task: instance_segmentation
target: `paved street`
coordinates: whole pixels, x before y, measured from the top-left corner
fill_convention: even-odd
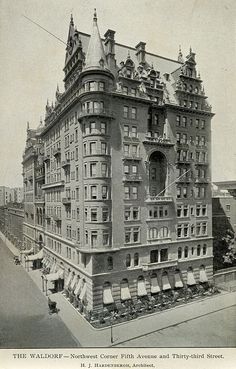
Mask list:
[[[15,265],[13,261],[13,255],[0,239],[0,291],[1,295],[0,304],[0,348],[41,348],[80,347],[79,343],[75,340],[70,332],[57,314],[49,315],[48,310],[47,301],[24,269],[19,265]]]
[[[165,328],[154,333],[148,334],[142,337],[128,341],[116,346],[119,347],[236,347],[235,325],[236,317],[236,306],[226,308],[220,311],[211,313],[201,317],[185,322],[176,325],[169,328]]]

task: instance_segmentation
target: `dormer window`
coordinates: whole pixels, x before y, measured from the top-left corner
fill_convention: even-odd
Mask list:
[[[155,80],[154,79],[150,79],[150,87],[154,88],[155,86]]]

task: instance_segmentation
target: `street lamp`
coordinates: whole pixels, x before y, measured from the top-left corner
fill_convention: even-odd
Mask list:
[[[113,318],[111,315],[110,322],[110,339],[112,345],[114,343],[113,332]]]

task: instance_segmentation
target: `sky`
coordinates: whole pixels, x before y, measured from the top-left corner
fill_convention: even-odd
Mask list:
[[[135,47],[140,40],[146,42],[146,51],[173,59],[177,59],[179,44],[185,57],[188,53],[190,45],[196,54],[197,68],[200,72],[209,101],[215,114],[212,123],[212,171],[213,181],[236,180],[236,67],[236,0],[230,0],[35,0],[0,0],[0,85],[1,89],[0,110],[0,185],[12,186],[22,186],[22,155],[25,145],[27,120],[32,128],[39,126],[40,116],[44,119],[46,100],[54,101],[57,84],[63,91],[63,71],[65,56],[65,45],[25,19],[22,15],[27,16],[66,42],[71,12],[78,30],[87,33],[91,33],[93,13],[93,8],[97,9],[99,29],[102,36],[108,28],[116,31],[115,42]]]

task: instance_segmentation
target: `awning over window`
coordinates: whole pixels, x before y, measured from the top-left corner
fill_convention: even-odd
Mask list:
[[[60,279],[64,279],[64,270],[60,268],[57,272],[53,273],[51,273],[45,276],[45,279],[48,281],[54,281]]]
[[[128,283],[122,283],[121,286],[121,300],[124,301],[129,300],[131,299],[131,295],[129,289]]]
[[[183,287],[183,282],[182,281],[179,273],[175,273],[175,286],[176,288],[180,288]]]
[[[33,253],[34,251],[33,247],[31,247],[31,249],[21,251],[21,254],[28,255]]]
[[[137,289],[137,294],[139,297],[146,296],[147,294],[145,283],[145,280],[141,279],[143,280],[138,280]]]
[[[42,249],[36,254],[28,256],[28,259],[25,261],[31,261],[43,259],[43,249]]]
[[[71,282],[70,287],[72,290],[75,288],[76,283],[78,279],[78,276],[76,275],[75,274]]]
[[[204,283],[204,282],[208,282],[208,280],[205,269],[200,269],[200,275],[199,282]]]
[[[171,286],[169,282],[168,275],[163,275],[162,278],[162,290],[167,290],[171,289]]]
[[[187,274],[187,285],[192,286],[190,285],[195,285],[196,283],[193,273],[193,271],[188,271]]]
[[[111,286],[105,286],[103,289],[103,303],[106,304],[112,304],[114,301],[112,294],[112,291]]]
[[[160,288],[158,282],[157,277],[152,277],[151,280],[151,293],[156,293],[160,292]]]
[[[86,292],[86,283],[84,283],[83,287],[79,296],[79,298],[82,302],[85,298]]]
[[[45,265],[48,259],[47,256],[45,256],[42,261],[43,264]]]
[[[74,293],[76,296],[80,294],[82,286],[82,278],[80,278],[74,291]]]
[[[44,265],[45,269],[46,268],[50,267],[51,262],[50,259],[47,259]]]
[[[71,270],[67,278],[65,283],[65,287],[68,287],[69,283],[70,284],[72,277],[73,273]]]
[[[55,262],[53,262],[50,268],[50,273],[55,273],[57,268],[57,263]]]

